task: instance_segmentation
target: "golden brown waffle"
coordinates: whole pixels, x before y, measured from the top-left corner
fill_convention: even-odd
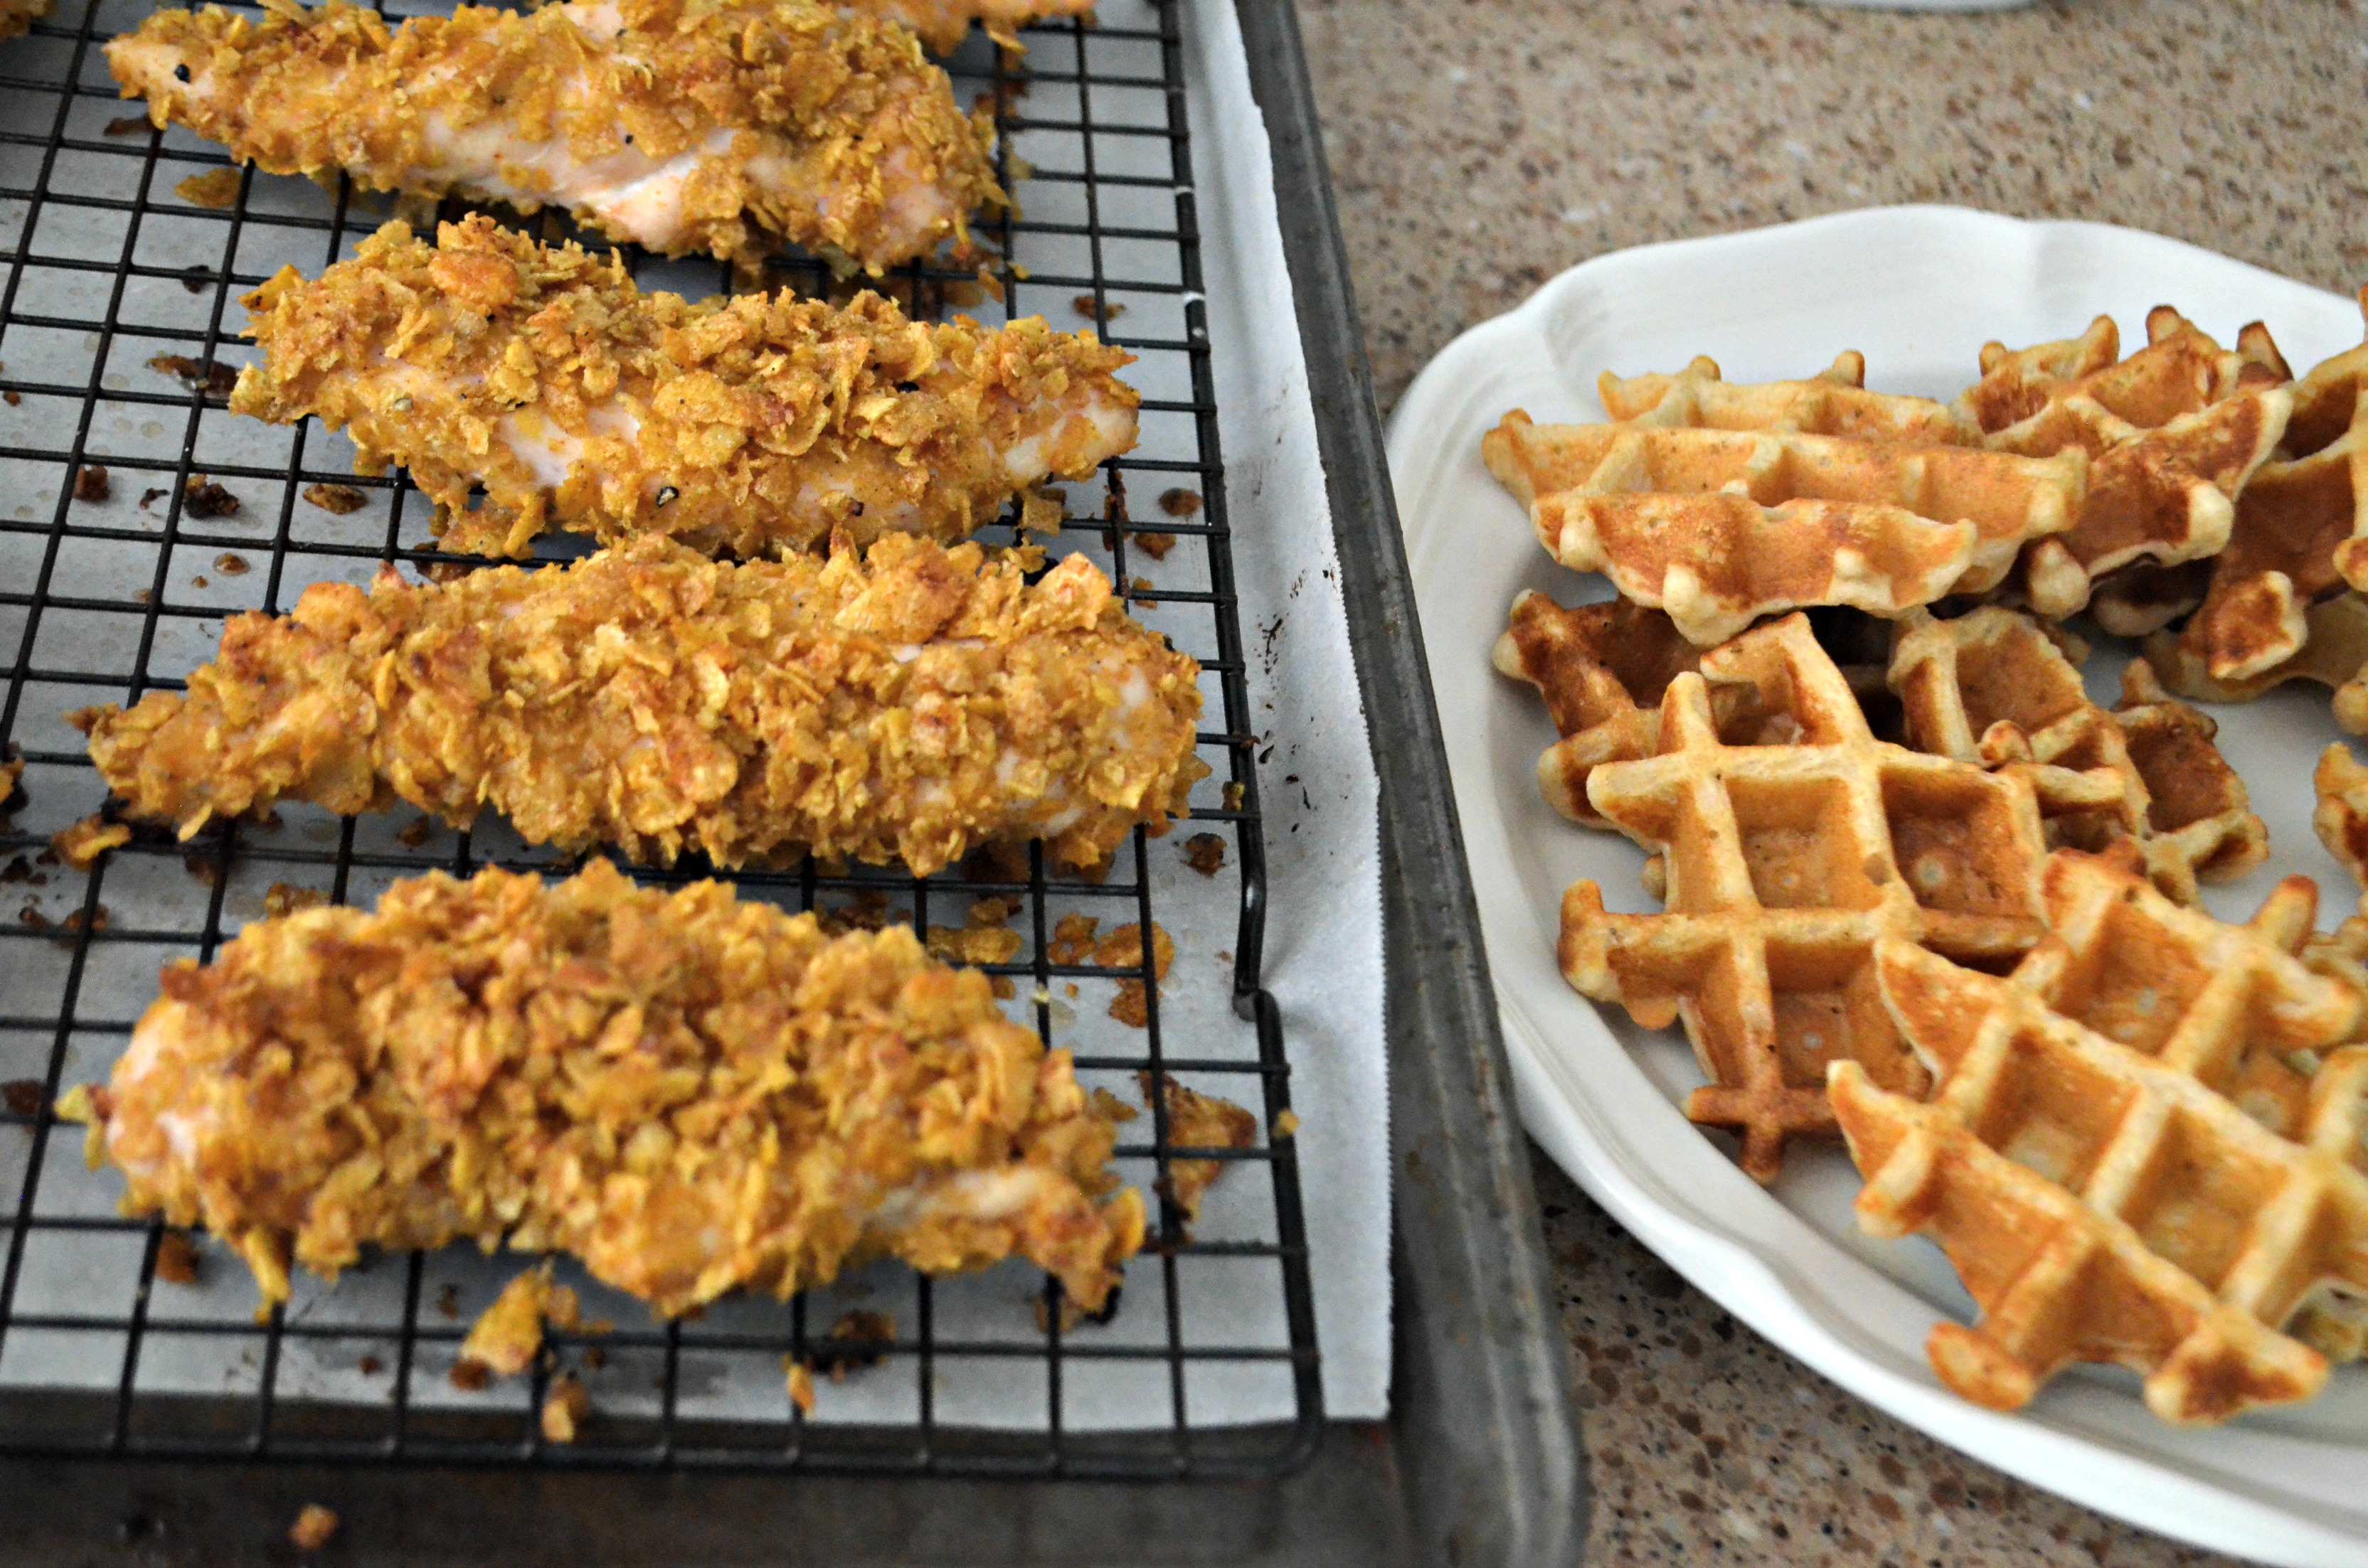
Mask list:
[[[1538,687],[1561,740],[1541,755],[1537,773],[1542,794],[1563,814],[1588,826],[1609,827],[1586,799],[1586,778],[1600,764],[1644,756],[1654,749],[1659,730],[1658,706],[1674,676],[1699,667],[1700,651],[1683,638],[1666,614],[1619,600],[1565,608],[1542,592],[1525,591],[1517,597],[1493,653],[1496,670]]]
[[[1542,544],[1566,566],[1606,573],[1628,599],[1666,609],[1688,639],[1705,646],[1726,639],[1765,615],[1804,606],[1846,605],[1881,616],[1998,583],[2028,540],[2068,528],[2083,503],[2087,459],[2076,450],[2041,460],[1972,449],[1778,431],[1676,427],[1649,424],[1539,426],[1517,409],[1483,440],[1489,470],[1529,508]]]
[[[2363,884],[2368,886],[2368,769],[2358,762],[2348,744],[2338,743],[2327,746],[2315,770],[2313,782],[2317,800],[2313,819],[2314,829],[2326,848]]]
[[[1612,420],[1658,426],[1746,431],[1793,432],[1920,445],[1979,446],[1980,430],[1942,404],[1922,398],[1866,392],[1863,359],[1856,351],[1844,351],[1828,369],[1809,380],[1748,384],[1725,383],[1714,359],[1697,356],[1682,372],[1622,378],[1605,370],[1598,379],[1599,398]]]
[[[2123,704],[2111,713],[2089,698],[2077,663],[2087,652],[2076,646],[2067,658],[2065,635],[2011,609],[1987,606],[1949,621],[1920,614],[1903,622],[1888,678],[1905,710],[1908,744],[1919,750],[1994,767],[2036,762],[2077,769],[2110,768],[2121,781],[2120,793],[2109,803],[2045,813],[2044,826],[2049,846],[2102,850],[2118,841],[2131,844],[2156,886],[2180,903],[2195,902],[2198,881],[2228,881],[2250,870],[2268,856],[2267,829],[2249,807],[2245,784],[2214,745],[2214,724],[2209,718],[2168,699],[2140,664],[2125,674]]]
[[[1952,405],[1996,449],[2038,456],[2080,449],[2093,457],[2087,499],[2071,528],[2031,545],[2023,559],[2021,591],[2040,612],[2060,619],[2087,607],[2096,580],[2137,562],[2172,564],[2214,555],[2226,545],[2235,519],[2235,498],[2280,439],[2292,406],[2285,363],[2260,323],[2244,328],[2236,350],[2226,350],[2166,305],[2148,315],[2149,344],[2125,359],[2115,359],[2119,339],[2109,319],[2100,317],[2082,337],[2012,353],[1994,342],[1982,351],[1984,377]]]
[[[2169,692],[2191,699],[2218,703],[2250,701],[2284,682],[2305,678],[2334,688],[2333,711],[2340,726],[2353,734],[2368,734],[2368,601],[2356,592],[2346,592],[2305,608],[2303,647],[2293,658],[2238,682],[2214,679],[2203,658],[2192,652],[2176,633],[2160,631],[2145,638],[2144,657]]]
[[[2356,1116],[2356,1107],[2330,1104],[2348,1085],[2315,1084],[2284,1059],[2337,1042],[2358,1023],[2362,997],[2353,987],[2312,972],[2292,955],[2316,912],[2308,879],[2290,879],[2249,926],[2229,926],[2180,907],[2096,858],[2066,854],[2051,860],[2044,879],[2052,936],[2005,980],[1966,970],[1905,941],[1885,939],[1875,955],[1882,1000],[1940,1085],[1923,1106],[1875,1085],[1854,1062],[1835,1064],[1832,1104],[1867,1184],[1856,1204],[1863,1229],[1886,1236],[1925,1229],[1942,1245],[1982,1312],[1976,1325],[1939,1324],[1927,1350],[1943,1383],[1991,1409],[2020,1408],[2060,1367],[2078,1360],[2116,1362],[2144,1373],[2147,1405],[2168,1422],[2212,1423],[2252,1407],[2309,1397],[2326,1380],[2326,1358],[2280,1329],[2315,1325],[2330,1301],[2343,1313],[2368,1285],[2368,1177],[2328,1146],[2328,1123]]]
[[[2282,384],[2293,377],[2262,323],[2251,323],[2240,331],[2237,349],[2226,351],[2168,304],[2147,313],[2148,346],[2121,359],[2118,331],[2110,316],[2099,316],[2080,337],[2015,351],[1993,341],[1981,350],[1982,379],[1951,404],[1953,413],[2006,449],[2055,449],[2100,429],[2099,414],[2133,429],[2154,428],[2249,390]]]
[[[2230,541],[2211,563],[2208,589],[2200,608],[2180,634],[2181,646],[2218,681],[2242,681],[2293,659],[2306,643],[2306,608],[2346,586],[2340,565],[2368,566],[2368,401],[2362,401],[2356,367],[2322,376],[2323,365],[2291,393],[2295,406],[2307,412],[2299,430],[2290,419],[2280,455],[2260,466],[2239,494]],[[2351,393],[2350,417],[2338,425],[2332,416],[2344,390]],[[2357,350],[2331,364],[2354,359]]]
[[[1743,1168],[1760,1181],[1773,1180],[1792,1137],[1830,1133],[1835,1124],[1823,1093],[1827,1063],[1849,1059],[1886,1086],[1916,1095],[1925,1079],[1874,996],[1870,958],[1877,939],[1895,936],[1986,964],[2008,961],[2039,939],[2038,871],[2044,856],[2040,811],[2116,801],[2123,785],[2109,770],[2085,774],[2039,766],[1999,772],[1874,740],[1844,679],[1813,638],[1806,617],[1795,614],[1704,654],[1700,672],[1677,675],[1663,699],[1656,755],[1596,767],[1587,786],[1592,806],[1626,835],[1664,856],[1668,911],[1658,915],[1607,914],[1597,883],[1580,881],[1564,895],[1558,958],[1566,980],[1588,997],[1622,1003],[1640,1024],[1659,1028],[1681,1017],[1709,1084],[1689,1096],[1689,1119],[1741,1134]],[[1711,683],[1729,681],[1754,687],[1753,721],[1722,734],[1711,706]]]
[[[2123,732],[2132,763],[2148,792],[2147,830],[2141,842],[2151,875],[2169,892],[2173,884],[2157,871],[2184,863],[2202,882],[2224,882],[2246,876],[2267,858],[2270,847],[2266,824],[2249,807],[2249,794],[2242,778],[2217,749],[2217,721],[2171,698],[2143,662],[2134,661],[2122,671],[2122,697],[2112,712]]]

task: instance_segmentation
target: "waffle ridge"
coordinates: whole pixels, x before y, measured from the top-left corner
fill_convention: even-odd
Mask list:
[[[2071,528],[2034,541],[2023,554],[2017,592],[2052,619],[2086,609],[2100,579],[2135,565],[2169,566],[2214,556],[2227,545],[2236,519],[2236,497],[2282,438],[2293,407],[2290,371],[2265,328],[2257,322],[2241,330],[2236,349],[2226,349],[2167,304],[2148,312],[2148,345],[2123,359],[2112,319],[2100,316],[2082,336],[2013,352],[1994,342],[1982,350],[1982,379],[1952,403],[1952,412],[1979,429],[1988,449],[2033,456],[2084,450],[2092,458],[2087,498]]]
[[[1994,1409],[2018,1409],[2060,1368],[2074,1361],[2115,1361],[2143,1373],[2146,1403],[2165,1421],[2192,1425],[2312,1395],[2328,1376],[2328,1353],[2357,1354],[2359,1306],[2368,1295],[2368,1180],[2356,1163],[2364,1051],[2330,1049],[2357,1029],[2362,997],[2351,984],[2313,972],[2296,957],[2316,916],[2316,889],[2306,878],[2287,879],[2248,926],[2231,926],[2174,903],[2136,875],[2100,858],[2064,850],[2044,872],[2050,934],[2006,979],[1969,971],[1910,943],[1886,937],[1874,955],[1882,1000],[1938,1087],[1924,1104],[1875,1085],[1855,1062],[1836,1062],[1829,1075],[1833,1107],[1866,1183],[1857,1205],[1862,1227],[1880,1236],[1930,1231],[1948,1254],[1981,1309],[1976,1324],[1941,1324],[1927,1346],[1936,1373],[1959,1394]]]
[[[1588,826],[1609,827],[1587,801],[1586,779],[1596,765],[1647,756],[1658,741],[1660,700],[1674,676],[1699,667],[1701,652],[1680,635],[1666,614],[1619,599],[1564,608],[1544,593],[1526,589],[1515,598],[1492,655],[1497,671],[1538,688],[1560,738],[1539,759],[1537,774],[1542,795],[1565,816]]]
[[[1824,1093],[1826,1062],[1849,1058],[1887,1086],[1918,1095],[1925,1080],[1873,994],[1871,953],[1886,935],[1928,945],[1956,957],[1995,963],[2013,960],[2041,937],[2037,873],[2045,855],[2040,811],[2117,800],[2123,785],[2109,770],[2082,773],[2040,765],[2001,772],[1875,740],[1842,675],[1815,641],[1805,616],[1792,615],[1703,655],[1700,671],[1676,676],[1663,699],[1656,755],[1595,767],[1587,783],[1591,804],[1605,819],[1665,859],[1666,911],[1643,915],[1607,912],[1595,882],[1577,881],[1564,895],[1557,960],[1566,981],[1593,999],[1619,1002],[1646,1028],[1681,1019],[1709,1083],[1688,1098],[1689,1119],[1739,1133],[1743,1168],[1761,1182],[1774,1179],[1792,1138],[1831,1134],[1836,1124]],[[1747,684],[1755,689],[1723,727],[1711,695],[1717,684]]]
[[[1904,708],[1910,745],[1967,762],[2010,767],[2035,762],[2076,768],[2109,767],[2122,781],[2121,797],[2109,806],[2071,809],[2045,817],[2048,846],[2098,850],[2125,843],[2139,856],[2155,885],[2180,903],[2195,903],[2200,881],[2226,881],[2253,870],[2269,854],[2268,828],[2250,808],[2245,783],[2216,750],[2213,720],[2169,699],[2141,663],[2124,672],[2123,705],[2111,711],[2089,699],[2075,658],[2066,655],[2063,634],[2011,609],[1991,605],[1945,621],[1921,613],[1902,621],[1887,681]]]
[[[1566,567],[1605,573],[1629,600],[1667,610],[1688,639],[1707,646],[1736,634],[1762,617],[1804,606],[1846,605],[1886,618],[1954,592],[1987,591],[2003,579],[2029,540],[2071,527],[2087,487],[2087,455],[2076,449],[2035,459],[1969,447],[1771,428],[1725,428],[1651,422],[1539,426],[1517,409],[1483,440],[1489,470],[1529,508],[1542,545]]]

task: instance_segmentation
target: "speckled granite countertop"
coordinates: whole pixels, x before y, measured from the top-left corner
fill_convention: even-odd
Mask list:
[[[2368,278],[2368,0],[2058,0],[2019,13],[1949,17],[1817,8],[1773,0],[1299,0],[1369,351],[1385,408],[1440,346],[1572,264],[1615,248],[1879,204],[1941,200],[2023,216],[2099,219],[2166,233],[2338,290]],[[1536,1169],[1581,1390],[1597,1493],[1593,1563],[1892,1564],[1914,1568],[2226,1562],[2105,1519],[1968,1461],[1842,1392],[1739,1325],[1623,1233],[1541,1156]]]

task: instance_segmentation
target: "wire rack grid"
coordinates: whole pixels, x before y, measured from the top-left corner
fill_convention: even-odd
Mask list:
[[[474,1390],[451,1377],[469,1317],[522,1265],[458,1250],[380,1258],[257,1319],[252,1289],[231,1257],[164,1230],[115,1213],[116,1179],[84,1169],[77,1138],[50,1109],[64,1086],[105,1077],[165,960],[211,958],[242,924],[295,897],[367,903],[393,879],[431,869],[568,869],[486,818],[467,833],[396,816],[341,819],[295,805],[180,843],[147,826],[83,873],[57,861],[51,835],[108,803],[63,711],[179,686],[236,610],[284,611],[309,582],[467,562],[434,549],[426,502],[401,477],[356,478],[341,436],[233,418],[222,405],[230,371],[248,359],[238,298],[285,262],[309,274],[348,252],[398,206],[351,188],[257,176],[180,131],[154,131],[107,79],[101,46],[147,12],[147,0],[69,0],[28,36],[0,42],[0,755],[22,761],[24,782],[1,812],[0,943],[0,1452],[355,1462],[486,1462],[892,1473],[1151,1476],[1276,1474],[1310,1452],[1323,1410],[1297,1171],[1287,1135],[1240,1151],[1184,1148],[1156,1094],[1118,1150],[1118,1168],[1156,1195],[1155,1232],[1107,1324],[1063,1312],[1056,1282],[1016,1266],[940,1281],[888,1264],[783,1303],[734,1300],[663,1324],[563,1263],[601,1326],[552,1335],[530,1377]],[[1222,835],[1227,853],[1213,878],[1139,831],[1099,881],[1060,873],[1041,851],[919,879],[862,868],[735,876],[742,896],[932,929],[992,897],[1017,901],[1020,952],[986,969],[1043,1037],[1074,1051],[1081,1079],[1131,1091],[1161,1074],[1248,1104],[1270,1131],[1290,1108],[1280,1017],[1258,981],[1266,877],[1246,662],[1234,585],[1200,267],[1178,0],[1115,0],[1095,28],[1066,21],[1026,28],[1024,58],[974,38],[947,63],[958,91],[994,106],[1008,210],[990,223],[991,269],[918,263],[872,283],[917,312],[1067,315],[1135,354],[1145,439],[1071,494],[1059,549],[1092,551],[1144,619],[1201,662],[1210,706],[1190,833]],[[1064,917],[1177,927],[1177,971],[1059,960]],[[596,1413],[574,1443],[548,1441],[538,1415],[560,1374],[586,1384]],[[1180,1157],[1230,1162],[1190,1232],[1167,1181]],[[729,275],[626,253],[643,284],[712,293]],[[817,293],[847,287],[817,263],[784,258],[762,282]],[[828,1373],[811,1417],[786,1397],[785,1359]],[[1147,1017],[1130,1029],[1099,1006],[1131,979]],[[574,237],[564,220],[492,209],[507,222]],[[687,865],[634,874],[665,884],[703,873]],[[1217,1424],[1206,1411],[1262,1413],[1251,1425]]]

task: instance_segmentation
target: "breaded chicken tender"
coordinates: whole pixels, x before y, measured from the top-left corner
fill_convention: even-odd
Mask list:
[[[52,7],[53,0],[0,0],[0,40],[25,34],[33,21],[48,15]]]
[[[1103,1302],[1144,1236],[1144,1202],[1108,1168],[1115,1127],[1075,1081],[1070,1058],[998,1012],[986,976],[932,961],[906,926],[826,937],[815,924],[703,881],[671,893],[636,888],[603,860],[562,883],[488,869],[465,883],[438,873],[393,884],[374,913],[328,906],[249,925],[210,965],[176,960],[105,1086],[71,1095],[59,1108],[91,1119],[91,1153],[125,1172],[124,1213],[205,1226],[245,1257],[268,1302],[287,1298],[290,1262],[332,1278],[370,1247],[430,1249],[456,1240],[578,1256],[595,1277],[672,1317],[740,1287],[788,1295],[876,1256],[945,1273],[1021,1256],[1053,1273],[1088,1308]]]
[[[289,0],[267,0],[260,23],[219,7],[160,9],[106,49],[123,96],[144,97],[155,125],[181,124],[272,174],[347,174],[364,187],[436,196],[459,191],[523,207],[562,206],[617,239],[671,255],[698,252],[753,263],[787,239],[850,269],[875,271],[967,237],[969,213],[1004,201],[988,163],[991,120],[962,114],[948,80],[906,28],[799,0],[759,6],[696,0],[571,0],[529,13],[472,6],[390,26],[374,9],[335,0],[310,11]]]
[[[689,302],[672,293],[640,291],[617,263],[571,244],[549,248],[479,216],[441,228],[435,247],[393,222],[311,282],[287,268],[245,298],[264,360],[242,372],[230,403],[235,411],[283,423],[310,414],[352,436],[366,473],[399,462],[435,502],[448,548],[515,556],[547,528],[589,533],[605,541],[660,532],[705,551],[753,556],[821,545],[841,528],[862,543],[890,529],[955,540],[995,519],[1005,499],[1053,475],[1081,477],[1135,442],[1138,394],[1112,374],[1133,358],[1085,333],[1056,333],[1039,316],[990,331],[967,319],[922,324],[869,291],[842,308],[779,292]],[[467,510],[472,483],[486,491],[481,509]]]
[[[128,713],[108,705],[69,716],[89,734],[92,758],[135,818],[175,823],[186,838],[210,822],[295,798],[350,814],[403,800],[459,827],[490,803],[529,840],[575,851],[612,844],[640,860],[701,852],[716,866],[789,862],[803,852],[934,871],[984,844],[1042,837],[1058,862],[1093,864],[1143,824],[1161,832],[1207,768],[1195,756],[1199,665],[1132,620],[1091,562],[1072,555],[1030,585],[1012,555],[890,535],[870,549],[773,562],[718,563],[650,539],[562,567],[487,569],[446,585],[411,585],[387,571],[370,591],[334,582],[306,588],[290,617],[233,617],[216,662],[191,674],[186,693],[153,692]]]
[[[992,36],[1000,40],[1014,41],[1017,28],[1043,17],[1079,16],[1092,11],[1095,0],[856,0],[853,8],[878,18],[900,24],[916,32],[929,48],[941,53],[950,52],[962,42],[973,19],[983,22]]]

